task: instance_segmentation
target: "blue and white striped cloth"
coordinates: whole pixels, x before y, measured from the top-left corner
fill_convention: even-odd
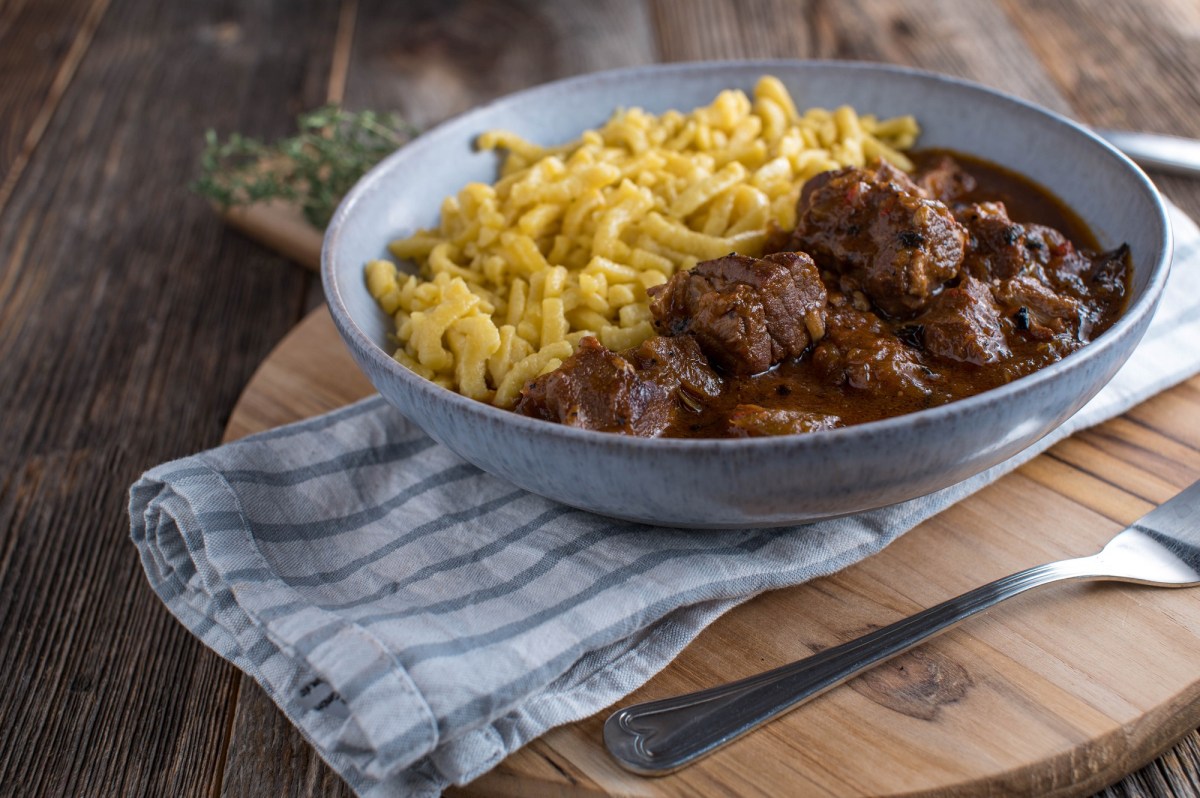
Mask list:
[[[697,533],[618,522],[558,505],[479,471],[429,439],[376,396],[336,412],[153,468],[131,488],[132,535],[152,587],[176,616],[211,648],[256,679],[338,773],[362,796],[435,795],[450,783],[466,783],[548,728],[591,715],[636,688],[667,663],[713,619],[754,594],[827,575],[878,551],[915,524],[975,491],[1072,432],[1111,417],[1200,369],[1200,230],[1177,209],[1172,214],[1178,253],[1161,308],[1138,352],[1110,385],[1067,424],[1013,460],[934,495],[854,517],[799,528]]]

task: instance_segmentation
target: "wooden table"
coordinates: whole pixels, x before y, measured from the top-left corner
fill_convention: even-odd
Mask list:
[[[1200,7],[1192,0],[1139,0],[1121,3],[917,0],[554,2],[354,2],[159,3],[148,0],[8,0],[0,15],[0,685],[0,795],[260,796],[349,794],[347,789],[287,723],[257,686],[192,639],[151,594],[128,538],[125,489],[146,467],[217,443],[241,388],[268,351],[321,297],[315,277],[227,229],[188,189],[205,127],[271,137],[287,132],[295,114],[333,98],[353,107],[395,108],[425,126],[497,95],[568,74],[655,61],[752,57],[855,58],[911,64],[984,81],[1095,124],[1200,136]],[[1192,733],[1157,761],[1105,791],[1110,795],[1200,795],[1200,734]],[[1200,217],[1200,181],[1161,177],[1163,192]],[[1195,451],[1195,430],[1181,430],[1176,443]]]

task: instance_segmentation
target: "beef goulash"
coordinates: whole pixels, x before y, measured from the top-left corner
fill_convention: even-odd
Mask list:
[[[1069,211],[1036,185],[1004,169],[973,159],[932,151],[917,155],[913,177],[883,161],[822,173],[805,183],[797,205],[796,226],[761,257],[732,254],[701,262],[648,290],[655,336],[632,348],[613,352],[590,336],[559,367],[524,384],[514,410],[528,416],[587,429],[644,436],[687,437],[767,436],[819,431],[891,417],[939,405],[997,387],[1057,361],[1091,341],[1113,323],[1123,308],[1130,268],[1127,247],[1097,254],[1092,234]]]
[[[564,144],[544,145],[500,129],[481,132],[475,145],[499,156],[499,170],[494,183],[470,182],[442,201],[436,225],[411,231],[387,245],[393,259],[371,259],[363,267],[367,290],[393,322],[392,357],[413,373],[467,397],[511,411],[527,381],[557,369],[590,335],[614,352],[634,348],[655,334],[648,290],[703,262],[731,253],[757,257],[785,247],[773,234],[795,228],[797,201],[806,182],[822,173],[883,159],[907,173],[915,166],[907,155],[921,132],[912,115],[884,118],[849,107],[799,109],[783,81],[764,74],[748,94],[739,89],[724,89],[706,106],[653,114],[636,107],[617,108],[601,125]]]

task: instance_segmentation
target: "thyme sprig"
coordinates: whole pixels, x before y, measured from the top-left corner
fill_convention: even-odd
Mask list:
[[[301,115],[298,119],[298,134],[270,144],[236,133],[223,142],[213,129],[206,133],[198,178],[192,184],[192,189],[226,209],[277,199],[293,203],[301,208],[307,220],[320,230],[326,226],[342,197],[365,172],[415,135],[418,131],[396,114],[371,111],[351,112],[335,106],[327,106]]]

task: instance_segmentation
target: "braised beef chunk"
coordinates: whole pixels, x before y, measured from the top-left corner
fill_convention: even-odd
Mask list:
[[[1019,224],[1010,219],[1004,202],[986,202],[962,206],[955,215],[971,234],[963,269],[980,280],[1007,280],[1024,274],[1049,286],[1055,291],[1087,296],[1100,292],[1115,291],[1115,297],[1123,296],[1127,253],[1125,248],[1098,255],[1080,250],[1058,230],[1038,224]]]
[[[840,419],[835,415],[791,409],[767,408],[750,404],[743,404],[735,407],[729,418],[730,427],[729,432],[736,437],[763,437],[804,433],[836,428],[840,425]]]
[[[616,354],[591,337],[582,339],[577,351],[556,370],[532,380],[524,388],[514,410],[521,414],[583,428],[651,437],[661,434],[680,411],[697,411],[704,401],[720,395],[722,381],[704,357],[695,341],[687,336],[654,336],[637,347]]]
[[[861,290],[881,311],[891,316],[906,316],[920,311],[960,269],[967,239],[966,233],[943,203],[931,199],[905,174],[883,161],[868,169],[848,168],[809,180],[804,187],[797,208],[798,223],[790,247],[810,253],[822,268],[840,274],[843,291]]]
[[[920,330],[920,342],[926,351],[941,358],[978,365],[996,363],[1012,356],[1001,326],[1000,314],[986,285],[965,274],[959,286],[945,290],[931,301],[927,311],[915,322]]]
[[[970,160],[931,153],[914,155],[917,167],[912,178],[887,164],[828,172],[809,179],[800,193],[797,227],[786,240],[768,240],[768,255],[758,258],[734,254],[701,263],[647,291],[657,335],[630,349],[616,353],[587,337],[559,369],[528,382],[517,403],[516,412],[583,428],[643,436],[696,437],[755,437],[800,434],[857,424],[917,411],[1001,386],[1065,357],[1111,326],[1120,313],[1129,281],[1129,249],[1096,254],[1071,242],[1091,245],[1090,234],[1068,210],[1020,176]]]
[[[783,360],[800,356],[822,331],[826,292],[813,260],[803,253],[779,252],[760,259],[733,254],[697,264],[693,269],[676,273],[666,284],[650,289],[650,308],[656,328],[665,335],[690,334],[713,363],[733,374],[747,375],[762,372]]]
[[[921,170],[915,178],[915,182],[929,198],[941,201],[948,206],[976,189],[978,181],[954,159],[948,156],[942,156],[926,169]]]
[[[649,436],[659,435],[670,421],[674,400],[662,385],[641,375],[627,359],[609,350],[593,337],[583,338],[576,352],[557,369],[533,380],[523,389],[514,409],[520,414],[586,429]]]
[[[1128,264],[1128,248],[1123,246],[1111,252],[1096,254],[1079,249],[1058,230],[1038,224],[1017,224],[1010,219],[1005,204],[998,202],[986,202],[963,206],[956,215],[971,234],[963,271],[981,280],[989,281],[992,293],[1016,332],[1038,342],[1053,342],[1053,350],[1061,357],[1091,340],[1093,330],[1106,309],[1117,306],[1124,295]]]
[[[1006,206],[1001,201],[968,204],[957,211],[956,216],[970,235],[963,269],[980,280],[1009,279],[1029,270],[1042,268],[1056,259],[1060,259],[1074,253],[1074,248],[1060,232],[1044,226],[1018,224],[1009,217]]]
[[[1048,285],[1031,275],[1022,275],[1009,280],[996,281],[991,288],[1003,315],[1012,320],[1014,328],[1025,337],[1040,342],[1053,342],[1055,350],[1062,356],[1078,348],[1091,339],[1092,320],[1079,300],[1069,295],[1057,293]]]
[[[1130,248],[1126,243],[1113,250],[1090,256],[1092,264],[1088,277],[1094,295],[1103,294],[1113,298],[1124,298],[1130,260]]]
[[[818,373],[834,385],[844,386],[868,394],[879,396],[922,398],[934,395],[933,385],[938,377],[931,369],[921,364],[916,353],[889,330],[886,324],[872,312],[855,309],[843,295],[832,295],[827,315],[825,335],[812,352],[812,363]]]
[[[653,336],[639,346],[625,351],[623,355],[644,378],[655,381],[671,393],[678,391],[686,392],[687,396],[682,397],[685,405],[689,405],[691,401],[717,397],[722,390],[722,379],[712,368],[694,339],[689,336]]]
[[[1068,241],[1069,253],[1047,264],[1047,272],[1052,283],[1062,289],[1106,303],[1118,301],[1124,296],[1129,260],[1129,249],[1127,245],[1123,245],[1112,251],[1097,253],[1076,250]]]

